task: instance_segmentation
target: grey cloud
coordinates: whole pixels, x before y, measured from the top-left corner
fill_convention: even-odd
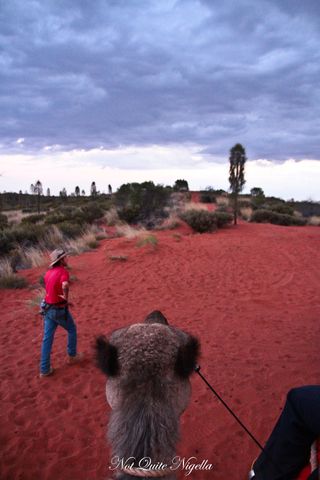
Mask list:
[[[314,16],[318,13],[319,1],[304,2],[302,9],[299,0],[238,1],[186,0],[86,1],[66,0],[33,1],[13,0],[0,5],[0,67],[0,101],[2,116],[0,131],[1,151],[21,151],[34,152],[48,145],[60,145],[62,149],[158,144],[193,144],[210,157],[227,155],[231,146],[239,141],[245,145],[251,158],[317,158],[319,131],[319,28]],[[17,138],[25,138],[25,143],[17,145]]]

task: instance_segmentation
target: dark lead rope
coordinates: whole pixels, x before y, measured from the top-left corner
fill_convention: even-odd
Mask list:
[[[271,462],[279,473],[281,473],[281,469],[276,465],[266,452],[264,448],[260,443],[248,429],[231,409],[221,397],[213,388],[202,374],[201,375],[200,369],[200,365],[196,365],[194,369],[206,384],[213,393],[220,401],[229,412],[246,432],[261,450],[265,455],[267,459]]]

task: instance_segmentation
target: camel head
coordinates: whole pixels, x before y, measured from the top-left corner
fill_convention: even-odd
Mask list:
[[[108,427],[108,437],[111,444],[113,456],[125,461],[129,458],[134,458],[134,466],[139,467],[143,458],[150,458],[153,465],[161,463],[169,466],[175,455],[175,449],[179,436],[179,417],[190,402],[191,390],[189,378],[195,367],[199,351],[199,343],[196,338],[177,328],[170,326],[161,312],[155,311],[148,315],[144,321],[115,331],[111,335],[109,341],[104,335],[96,339],[96,356],[98,366],[108,378],[106,389],[107,400],[112,409]],[[125,469],[119,478],[132,478]],[[166,475],[163,479],[175,478],[175,475]]]

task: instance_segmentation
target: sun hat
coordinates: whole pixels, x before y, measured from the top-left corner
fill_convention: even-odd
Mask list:
[[[50,266],[52,266],[67,255],[67,251],[66,253],[62,248],[57,248],[59,249],[56,249],[50,253],[50,257],[51,261]]]

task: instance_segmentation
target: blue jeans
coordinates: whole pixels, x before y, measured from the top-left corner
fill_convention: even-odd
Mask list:
[[[77,350],[77,329],[71,314],[67,308],[50,308],[46,313],[44,319],[44,332],[41,351],[40,373],[48,373],[50,370],[50,357],[55,331],[60,324],[68,333],[67,352],[69,356],[76,356]]]

